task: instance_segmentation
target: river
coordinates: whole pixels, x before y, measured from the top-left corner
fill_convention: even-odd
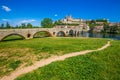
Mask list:
[[[83,32],[79,34],[78,33],[78,37],[88,37],[101,38],[108,38],[118,40],[120,40],[120,34],[113,34],[101,33],[93,33]]]

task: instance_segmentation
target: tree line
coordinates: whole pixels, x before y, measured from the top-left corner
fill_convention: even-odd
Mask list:
[[[9,22],[6,22],[4,25],[3,22],[0,26],[0,29],[8,29],[21,28],[40,28],[39,26],[34,26],[30,23],[24,24],[26,23],[21,23],[21,25],[18,25],[14,26],[14,27],[9,24]],[[42,20],[41,23],[41,28],[48,28],[53,28],[55,24],[54,24],[53,20],[49,18],[46,18]]]
[[[54,22],[52,19],[48,18],[44,18],[41,22],[41,28],[47,28],[52,28],[57,25],[67,25],[71,26],[69,25],[74,26],[78,26],[80,24],[65,24],[60,21],[60,20]],[[6,29],[19,28],[40,28],[39,26],[34,26],[30,23],[24,24],[26,23],[21,23],[21,25],[18,25],[14,26],[14,27],[9,24],[9,22],[6,22],[6,24],[1,23],[3,24],[0,25],[0,29]]]
[[[6,22],[4,25],[3,22],[0,26],[0,29],[12,29],[21,28],[25,29],[23,28],[38,28],[38,26],[34,26],[30,23],[24,24],[26,23],[21,23],[21,25],[18,25],[14,26],[14,27],[9,24],[9,22]]]
[[[118,34],[120,34],[120,26],[116,25],[111,26],[107,25],[104,25],[103,30],[102,32],[105,33]]]
[[[103,31],[102,29],[101,33],[105,33],[116,34],[120,34],[120,25],[114,24],[111,26],[110,27],[109,22],[105,19],[98,19],[96,20],[86,21],[86,24],[88,24],[90,28],[90,31],[88,32],[95,32],[93,31],[95,27],[96,28],[98,26],[103,26]],[[103,22],[100,24],[96,22],[98,22]]]

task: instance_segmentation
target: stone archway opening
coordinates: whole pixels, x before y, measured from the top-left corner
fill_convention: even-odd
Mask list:
[[[57,34],[55,33],[57,32],[53,32],[53,35]]]
[[[78,30],[77,35],[77,37],[80,37],[80,32]]]
[[[74,36],[74,31],[72,30],[69,31],[69,36],[72,37]]]
[[[19,34],[14,33],[12,34],[7,35],[0,41],[7,41],[18,40],[22,40],[26,38],[24,37],[23,36]]]
[[[30,38],[31,36],[31,34],[27,34],[27,38]]]
[[[65,37],[65,33],[63,31],[59,31],[57,34],[57,37]]]
[[[50,37],[53,36],[49,33],[51,32],[45,31],[38,31],[40,32],[36,32],[33,37],[34,38],[41,38],[46,37]]]

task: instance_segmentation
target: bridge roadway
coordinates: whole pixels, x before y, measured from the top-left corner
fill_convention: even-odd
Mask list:
[[[51,37],[56,37],[58,34],[60,32],[64,34],[64,36],[68,36],[70,33],[71,32],[75,35],[76,35],[82,31],[80,28],[33,28],[29,29],[0,29],[0,41],[1,41],[5,38],[11,35],[18,35],[24,38],[24,39],[28,39],[33,38],[36,33],[42,31],[48,32],[49,33]]]

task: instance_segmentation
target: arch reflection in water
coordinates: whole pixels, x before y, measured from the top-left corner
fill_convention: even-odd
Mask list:
[[[117,40],[120,40],[120,34],[113,34],[101,33],[92,33],[86,32],[82,32],[80,33],[79,33],[78,37],[88,37],[101,38],[109,38]]]

